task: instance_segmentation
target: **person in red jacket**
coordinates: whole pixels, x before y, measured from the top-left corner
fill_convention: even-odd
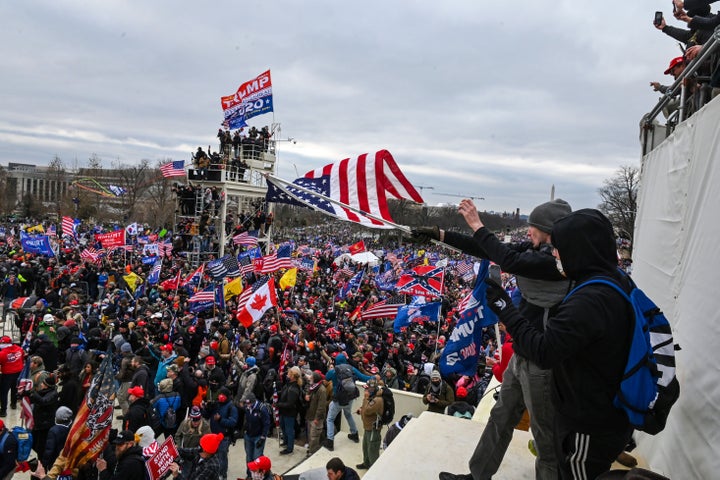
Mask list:
[[[15,410],[17,401],[17,391],[16,387],[19,375],[24,366],[25,354],[22,348],[18,345],[13,343],[11,338],[7,336],[2,336],[0,341],[0,417],[5,417],[7,414],[8,392],[11,392],[11,408]]]

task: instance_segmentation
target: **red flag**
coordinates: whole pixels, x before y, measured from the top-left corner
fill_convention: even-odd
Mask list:
[[[360,241],[348,247],[349,252],[351,255],[359,253],[367,251],[366,250],[366,246],[365,248],[364,240],[360,240]]]
[[[176,276],[166,280],[161,283],[160,285],[164,290],[169,291],[178,289],[180,285],[181,277],[181,271],[178,271]]]
[[[444,276],[444,268],[432,266],[418,266],[400,276],[396,286],[397,292],[428,297],[438,297],[442,295]]]

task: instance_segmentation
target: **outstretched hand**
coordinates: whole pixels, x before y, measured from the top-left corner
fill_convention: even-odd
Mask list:
[[[422,226],[420,227],[415,227],[411,229],[411,238],[413,242],[423,244],[429,243],[433,240],[440,240],[440,230],[438,226]]]
[[[462,215],[468,225],[474,232],[483,227],[484,225],[480,219],[478,211],[475,205],[471,199],[463,199],[460,203],[458,208],[458,212]]]

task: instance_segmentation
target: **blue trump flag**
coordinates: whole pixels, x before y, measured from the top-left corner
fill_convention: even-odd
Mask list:
[[[394,322],[394,332],[400,332],[402,328],[407,327],[413,322],[423,323],[428,322],[436,322],[439,320],[442,302],[435,302],[420,304],[412,304],[401,307],[400,308]]]
[[[486,279],[490,261],[485,259],[481,262],[474,288],[470,295],[461,301],[458,307],[460,311],[460,317],[446,345],[439,363],[440,370],[443,375],[454,373],[471,376],[476,373],[478,358],[482,344],[482,329],[498,322],[496,315],[487,306],[485,278]]]
[[[50,245],[49,238],[47,235],[31,235],[21,231],[20,234],[22,247],[25,252],[39,254],[54,257],[55,255]]]

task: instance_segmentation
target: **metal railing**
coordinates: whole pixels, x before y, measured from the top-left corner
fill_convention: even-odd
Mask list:
[[[676,95],[680,91],[680,100],[677,112],[673,115],[669,117],[667,125],[661,127],[666,128],[666,136],[671,133],[676,125],[684,121],[686,117],[688,97],[687,93],[686,80],[696,73],[699,68],[703,65],[718,48],[720,44],[720,27],[717,27],[711,37],[704,45],[696,57],[684,70],[667,90],[652,110],[644,116],[641,122],[643,156],[654,148],[655,131],[656,127],[661,126],[654,123],[656,118]]]

